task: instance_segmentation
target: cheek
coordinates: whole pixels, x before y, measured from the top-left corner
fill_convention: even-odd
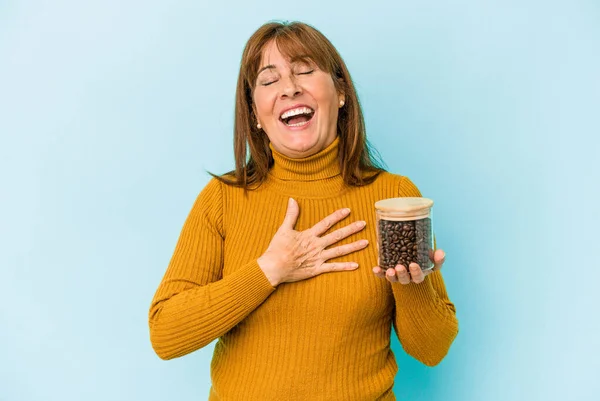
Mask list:
[[[259,118],[264,120],[272,116],[273,114],[274,100],[273,96],[268,96],[270,95],[262,92],[260,92],[255,94],[254,101],[255,107]]]
[[[337,95],[329,93],[324,93],[322,97],[318,101],[320,109],[322,113],[328,120],[332,120],[337,118],[338,111],[337,102],[338,102]]]
[[[331,79],[324,79],[312,88],[312,92],[315,98],[321,107],[325,108],[330,114],[337,109],[338,101],[338,95],[334,85]]]

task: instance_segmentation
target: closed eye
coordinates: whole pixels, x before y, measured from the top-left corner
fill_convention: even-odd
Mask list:
[[[312,74],[314,71],[314,69],[309,71],[298,73],[298,75],[305,75]],[[279,80],[274,80],[274,81],[263,83],[262,86],[268,86],[278,81]]]

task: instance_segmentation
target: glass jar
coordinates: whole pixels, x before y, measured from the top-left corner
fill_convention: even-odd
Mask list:
[[[379,266],[385,271],[400,264],[408,268],[411,262],[417,263],[423,271],[432,269],[434,265],[433,260],[433,247],[432,210],[433,200],[421,197],[402,197],[384,199],[375,203],[376,217],[378,259]]]

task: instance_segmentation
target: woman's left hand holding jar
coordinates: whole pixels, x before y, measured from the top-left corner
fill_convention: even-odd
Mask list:
[[[435,266],[430,270],[422,271],[420,267],[417,263],[411,263],[409,266],[410,271],[407,271],[406,267],[402,265],[398,265],[394,268],[390,268],[386,271],[377,265],[373,269],[374,274],[381,278],[385,278],[392,283],[410,284],[412,282],[416,284],[423,282],[426,276],[433,272],[441,269],[443,264],[445,261],[445,252],[441,249],[436,249],[433,259],[430,257]]]

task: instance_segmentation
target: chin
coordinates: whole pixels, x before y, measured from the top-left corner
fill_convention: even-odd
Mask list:
[[[319,152],[314,148],[321,148],[318,146],[322,141],[320,137],[316,136],[307,135],[303,133],[301,134],[293,134],[294,138],[290,138],[289,140],[285,141],[287,144],[289,149],[303,155],[303,157],[307,157],[310,155]]]

